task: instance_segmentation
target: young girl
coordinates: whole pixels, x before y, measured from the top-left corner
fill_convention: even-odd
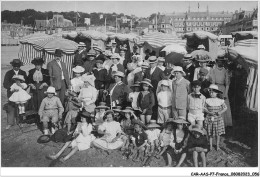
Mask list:
[[[150,79],[144,79],[141,83],[142,89],[143,89],[140,93],[137,100],[137,106],[140,107],[140,108],[142,112],[140,116],[142,122],[146,124],[150,122],[152,114],[152,109],[155,103],[154,93],[151,90],[152,86],[151,81]]]
[[[105,113],[105,111],[109,109],[109,107],[107,107],[105,102],[100,102],[99,106],[96,107],[96,108],[95,123],[98,124],[102,123],[103,122],[103,118]]]
[[[156,120],[150,120],[150,122],[147,127],[148,130],[144,132],[147,134],[148,138],[148,143],[146,151],[146,154],[149,155],[153,154],[155,150],[157,150],[159,147],[159,138],[161,130],[159,129],[160,127],[157,123],[156,125]]]
[[[217,97],[219,93],[220,94],[223,94],[223,92],[219,90],[217,85],[211,84],[209,88],[207,90],[209,91],[211,98],[206,99],[205,107],[204,111],[206,112],[205,125],[210,142],[210,150],[214,149],[213,148],[212,139],[213,141],[213,136],[216,136],[216,149],[219,150],[220,135],[225,134],[225,128],[223,119],[221,115],[222,114],[227,110],[227,108],[224,100]]]
[[[114,119],[115,121],[120,122],[121,122],[121,121],[123,118],[122,111],[122,107],[120,106],[115,106],[117,107],[113,108],[115,118],[114,116]]]
[[[193,156],[193,160],[195,168],[196,167],[198,167],[198,154],[200,154],[202,160],[203,166],[204,167],[206,167],[206,157],[205,153],[207,152],[207,139],[205,135],[205,130],[203,130],[202,126],[198,125],[191,125],[189,128],[191,135],[188,140],[187,147],[188,152],[192,152]]]
[[[86,70],[84,68],[80,66],[77,66],[73,68],[72,71],[74,72],[75,76],[72,80],[71,78],[71,90],[76,93],[79,93],[81,88],[83,87],[84,82],[82,80],[82,76],[81,78],[82,73]]]
[[[133,91],[134,92],[130,92],[129,95],[129,99],[131,103],[131,105],[134,110],[136,114],[137,115],[138,115],[137,113],[141,112],[140,111],[140,109],[137,105],[137,99],[139,95],[140,91],[140,82],[135,82],[131,87]]]
[[[19,114],[24,114],[25,112],[25,108],[24,106],[26,102],[30,99],[31,99],[31,96],[24,90],[27,88],[27,84],[23,83],[25,80],[23,75],[14,75],[12,79],[16,80],[15,81],[15,83],[11,86],[10,91],[13,92],[13,93],[9,99],[9,101],[13,102],[17,104],[19,109]]]
[[[194,76],[193,80],[198,80],[199,76],[199,72],[201,68],[207,69],[208,70],[208,74],[206,75],[206,79],[210,78],[209,77],[209,75],[211,68],[207,66],[208,61],[209,63],[209,58],[205,57],[201,58],[203,57],[197,57],[196,59],[199,63],[200,67],[197,67],[194,72]]]
[[[69,145],[72,149],[70,153],[64,157],[60,158],[61,163],[62,162],[64,162],[67,160],[78,151],[81,151],[86,150],[90,148],[92,142],[95,138],[93,134],[91,134],[92,130],[91,118],[90,120],[88,115],[88,112],[85,116],[84,112],[80,112],[81,122],[78,122],[77,126],[73,135],[73,137],[77,137],[77,138],[71,141],[66,142],[64,146],[62,148],[57,154],[53,155],[50,155],[47,157],[53,160],[58,158],[65,150]]]
[[[58,120],[62,118],[62,115],[64,111],[64,109],[60,100],[57,96],[53,96],[56,95],[55,88],[53,87],[48,87],[47,91],[45,92],[47,95],[47,97],[43,99],[38,112],[40,119],[43,123],[43,130],[45,135],[49,134],[48,129],[48,122],[51,121],[52,123],[52,127],[51,130],[53,135],[58,125]]]

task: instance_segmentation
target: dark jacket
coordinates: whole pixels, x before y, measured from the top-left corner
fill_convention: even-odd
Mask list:
[[[129,90],[127,86],[127,85],[122,82],[120,83],[116,86],[115,85],[116,83],[114,83],[109,86],[108,93],[110,94],[110,92],[113,88],[115,86],[114,91],[113,89],[112,95],[109,96],[111,96],[111,102],[118,100],[119,103],[117,105],[123,106],[126,105],[127,101],[128,93],[129,95]]]
[[[200,79],[199,79],[201,82],[201,88],[200,92],[207,98],[210,98],[209,92],[208,92],[204,89],[206,89],[207,87],[208,89],[211,84],[211,82],[206,79],[202,82]]]
[[[83,66],[83,65],[85,61],[86,56],[87,58],[87,51],[85,50],[79,54],[79,52],[76,53],[74,58],[73,67],[78,66],[76,65],[82,66]]]
[[[105,59],[105,55],[103,54],[101,54],[97,56],[95,60],[102,60],[104,63]]]
[[[96,59],[92,60],[88,60],[84,62],[83,66],[85,70],[86,73],[90,72],[88,73],[93,72],[93,68],[95,67],[96,63]]]
[[[142,71],[135,73],[134,78],[134,83],[138,81],[141,82],[143,79],[143,71]]]
[[[3,85],[6,90],[7,88],[7,96],[8,98],[12,95],[12,91],[11,93],[10,88],[15,82],[12,78],[15,74],[14,70],[13,69],[8,71],[7,71],[5,75]],[[25,71],[21,70],[19,70],[18,73],[18,75],[23,75],[26,82],[27,79],[27,76]]]
[[[160,68],[156,67],[156,68],[152,74],[152,75],[150,74],[151,68],[150,68],[145,71],[144,78],[147,78],[151,80],[151,84],[153,85],[153,91],[155,92],[157,88],[158,84],[158,82],[164,79],[165,77],[163,72]]]
[[[49,72],[47,69],[41,68],[41,71],[43,75],[43,81],[39,82],[42,84],[43,83],[47,83],[45,84],[50,85],[50,81]],[[36,70],[35,68],[30,70],[29,71],[29,75],[28,75],[26,83],[29,84],[35,84],[35,81],[33,80],[33,76]]]
[[[143,95],[141,91],[139,94],[137,100],[137,106],[141,108],[141,110],[147,109],[147,112],[148,114],[152,112],[152,109],[155,104],[155,101],[154,94],[151,90],[148,94],[143,97]]]
[[[191,82],[193,81],[194,76],[194,72],[196,67],[192,64],[191,66],[187,68],[187,66],[184,66],[183,69],[186,74],[186,76],[184,76],[184,78]]]

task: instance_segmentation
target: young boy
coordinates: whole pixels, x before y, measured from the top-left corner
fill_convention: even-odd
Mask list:
[[[172,100],[172,94],[169,83],[167,80],[162,80],[158,88],[161,87],[161,88],[158,94],[157,92],[158,108],[158,118],[157,123],[160,124],[164,124],[171,116],[172,112],[171,108]]]
[[[139,116],[140,110],[140,108],[138,108],[137,103],[137,99],[139,95],[140,91],[140,81],[139,83],[138,81],[134,83],[131,87],[133,91],[134,92],[130,92],[128,98],[129,96],[129,99],[131,103],[131,107],[133,108],[136,115]]]
[[[43,130],[45,135],[49,134],[48,129],[48,123],[51,119],[52,125],[51,131],[53,135],[55,132],[56,127],[57,129],[59,119],[63,118],[62,117],[62,113],[64,112],[64,109],[61,102],[59,98],[53,95],[56,95],[55,88],[53,87],[48,87],[47,91],[44,93],[47,93],[47,97],[43,99],[39,109],[38,113],[42,122],[43,122]]]
[[[195,168],[196,167],[198,167],[198,154],[200,154],[202,161],[203,167],[206,167],[206,157],[205,153],[207,152],[207,139],[205,135],[205,131],[201,126],[197,125],[191,125],[189,128],[191,135],[188,140],[187,146],[188,152],[192,152],[193,156],[193,160]]]
[[[201,81],[201,91],[200,91],[206,98],[210,98],[210,97],[209,93],[204,90],[209,87],[211,84],[211,82],[207,79],[206,78],[207,75],[209,71],[207,69],[203,68],[202,67],[199,71],[199,76],[198,80]]]
[[[138,162],[139,162],[144,158],[145,146],[147,145],[147,141],[148,139],[147,135],[144,131],[143,129],[146,128],[144,124],[141,121],[137,120],[134,119],[132,122],[134,124],[134,128],[135,132],[131,137],[131,139],[134,145],[134,151],[137,152],[133,154],[134,158],[133,161]]]

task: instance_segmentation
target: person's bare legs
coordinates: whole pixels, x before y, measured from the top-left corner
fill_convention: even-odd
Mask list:
[[[49,157],[53,159],[57,159],[65,150],[70,144],[70,140],[69,142],[66,142],[62,148],[57,154],[53,155],[49,155]]]
[[[67,132],[70,132],[71,127],[71,123],[67,123]]]
[[[61,158],[61,161],[66,161],[67,160],[79,150],[77,146],[75,147],[74,147],[70,153],[66,156],[63,158]]]
[[[213,148],[213,143],[212,145],[213,137],[211,136],[209,137],[210,147],[210,152]]]
[[[140,115],[141,122],[142,121],[145,125],[145,115]]]
[[[150,115],[146,115],[146,123],[147,125],[150,121],[152,116]]]
[[[186,153],[182,153],[181,157],[177,165],[176,166],[176,167],[180,167],[181,165],[184,161],[186,157]]]
[[[193,151],[193,158],[194,166],[197,167],[198,167],[198,152],[197,151]]]
[[[201,152],[200,155],[202,159],[203,168],[204,167],[206,167],[206,159],[205,152]]]
[[[219,144],[220,142],[220,136],[216,136],[216,149],[217,151],[220,150]]]
[[[168,165],[166,166],[171,167],[172,165],[172,160],[171,155],[167,153],[167,155]]]

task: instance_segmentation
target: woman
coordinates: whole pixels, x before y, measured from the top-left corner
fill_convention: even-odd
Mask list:
[[[220,90],[221,91],[223,92],[223,96],[225,100],[225,103],[227,107],[227,111],[222,115],[224,120],[225,127],[230,126],[232,126],[232,117],[231,113],[229,100],[228,97],[228,93],[229,89],[230,81],[228,70],[224,68],[224,64],[226,60],[224,57],[225,56],[218,56],[218,58],[216,60],[216,67],[211,70],[210,73],[210,79],[211,83],[217,85]]]
[[[199,76],[199,72],[201,68],[204,68],[208,70],[208,74],[206,75],[206,79],[210,78],[209,77],[209,75],[211,68],[207,66],[208,61],[209,63],[209,58],[205,57],[197,57],[196,61],[199,62],[200,67],[195,68],[194,75],[193,81],[194,80],[198,80]]]
[[[178,162],[177,166],[175,167],[180,167],[180,166],[183,162],[185,160],[186,156],[187,148],[186,150],[189,134],[187,126],[188,122],[181,118],[177,118],[179,119],[172,120],[176,125],[178,127],[173,130],[174,139],[173,143],[170,144],[170,148],[167,150],[168,166],[171,166],[172,161],[172,157],[175,157]]]
[[[104,136],[93,141],[93,145],[98,148],[105,150],[111,150],[121,148],[123,144],[123,142],[120,137],[121,135],[122,129],[121,131],[120,123],[115,121],[114,120],[114,112],[111,110],[107,110],[103,118],[107,120],[104,123],[98,127],[98,133],[103,134]]]
[[[132,62],[127,64],[127,68],[129,72],[129,74],[127,76],[127,82],[129,87],[131,87],[134,83],[138,81],[141,82],[143,78],[142,73],[142,69],[141,67],[143,63],[142,58],[140,55],[134,55],[132,58]]]
[[[44,61],[42,58],[34,58],[31,63],[35,65],[35,68],[30,70],[29,69],[29,74],[27,79],[27,83],[30,87],[31,92],[33,95],[33,99],[34,110],[37,111],[38,111],[39,108],[42,101],[45,96],[44,92],[45,92],[50,84],[50,78],[49,73],[47,69],[42,68]]]

